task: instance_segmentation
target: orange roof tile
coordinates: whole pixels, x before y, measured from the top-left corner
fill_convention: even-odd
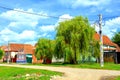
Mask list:
[[[107,36],[103,35],[103,43],[104,45],[115,46],[115,45]],[[94,34],[94,39],[99,41],[100,39],[100,35],[97,33]]]
[[[119,52],[120,52],[120,47],[116,44],[111,41],[106,35],[103,35],[103,45],[107,45],[116,47],[116,51]],[[99,41],[100,39],[100,35],[97,33],[94,34],[94,39]]]
[[[33,49],[34,51],[34,47],[32,45],[28,44],[22,44],[10,43],[9,46],[10,50],[9,48],[9,51],[14,52],[22,52],[22,51],[26,54],[33,54],[34,53]],[[3,46],[0,48],[7,52],[8,50],[8,46]]]

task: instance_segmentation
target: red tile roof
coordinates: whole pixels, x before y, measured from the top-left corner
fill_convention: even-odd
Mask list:
[[[30,53],[34,54],[34,47],[32,45],[28,44],[27,44],[25,45],[24,46],[24,51],[26,54]]]
[[[5,51],[9,50],[8,49],[8,47],[4,45],[5,46],[1,46],[0,49],[1,49]]]
[[[26,54],[33,54],[34,52],[34,47],[32,45],[28,44],[22,44],[10,43],[9,46],[10,50],[9,48],[9,51],[14,52],[24,52]],[[0,48],[7,52],[8,50],[8,46],[3,46]]]
[[[115,46],[115,42],[114,44],[107,36],[103,35],[103,43],[104,45]],[[97,33],[94,34],[94,39],[99,41],[100,39],[100,35]]]
[[[116,51],[119,52],[120,52],[120,49],[118,45],[114,43],[105,35],[103,35],[102,39],[103,37],[103,45],[107,45],[116,47]],[[94,39],[98,41],[100,40],[100,35],[97,33],[94,34]]]

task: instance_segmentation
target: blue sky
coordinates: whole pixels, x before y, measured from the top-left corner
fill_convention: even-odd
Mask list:
[[[8,10],[1,8],[0,9],[0,45],[4,45],[5,44],[9,41],[10,42],[20,43],[24,43],[35,44],[39,38],[47,38],[54,39],[55,37],[55,28],[58,24],[59,22],[64,21],[63,17],[64,18],[70,19],[76,16],[82,15],[80,16],[88,17],[89,20],[91,25],[95,22],[98,21],[98,15],[101,14],[103,15],[103,34],[108,36],[110,38],[115,34],[113,33],[120,31],[120,9],[120,5],[119,7],[120,1],[118,0],[0,0],[0,6],[5,6],[3,7],[11,8],[15,10],[23,11],[40,14],[41,15],[46,15],[44,16],[40,16],[29,14],[17,12],[12,10]],[[99,27],[95,26],[96,31],[100,30],[99,29]],[[44,17],[47,16],[55,16],[58,18],[48,17]]]

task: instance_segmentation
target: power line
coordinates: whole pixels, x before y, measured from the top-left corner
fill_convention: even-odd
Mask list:
[[[120,16],[110,16],[108,17],[104,17],[103,20],[111,19],[115,18],[120,17]]]
[[[69,18],[61,18],[57,16],[52,16],[41,14],[35,13],[24,11],[14,9],[2,6],[0,6],[0,8],[8,10],[10,10],[22,13],[30,14],[39,16],[48,17],[60,19],[71,19]],[[94,21],[96,20],[88,19],[90,21]]]
[[[35,13],[24,11],[13,9],[8,7],[0,6],[0,8],[8,10],[10,10],[22,13],[30,14],[39,16],[48,17],[60,19],[71,19],[69,18],[61,18],[57,16],[52,16],[41,14]],[[120,16],[108,16],[110,17],[105,17],[104,16],[103,21],[105,20],[105,21],[112,18],[120,17]],[[87,19],[90,21],[95,21],[97,20]]]
[[[17,10],[11,8],[0,6],[0,8],[7,9],[5,10],[10,10],[23,13],[35,15],[39,16],[50,17],[54,18],[58,18],[60,17],[54,16],[50,16],[42,14],[34,13],[25,11]],[[61,19],[68,19],[70,18],[59,18]]]

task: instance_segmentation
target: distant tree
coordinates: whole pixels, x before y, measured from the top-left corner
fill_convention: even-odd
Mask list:
[[[119,32],[117,33],[112,37],[112,41],[117,44],[118,44],[120,48],[120,32]]]
[[[0,58],[1,60],[4,53],[4,51],[0,49]]]
[[[37,59],[43,59],[44,61],[45,64],[47,59],[52,60],[53,52],[54,50],[53,41],[52,41],[48,39],[43,38],[38,40],[35,52],[35,57],[36,55]]]
[[[60,22],[56,29],[57,33],[56,36],[56,40],[57,43],[56,46],[55,50],[59,52],[55,52],[59,54],[57,54],[58,56],[56,57],[63,57],[67,60],[65,61],[69,61],[71,63],[76,64],[79,59],[80,61],[80,57],[85,57],[89,55],[90,41],[91,43],[93,39],[93,35],[95,31],[94,30],[92,27],[91,28],[87,18],[81,17],[83,16],[79,16],[74,18],[73,19],[62,22]]]

